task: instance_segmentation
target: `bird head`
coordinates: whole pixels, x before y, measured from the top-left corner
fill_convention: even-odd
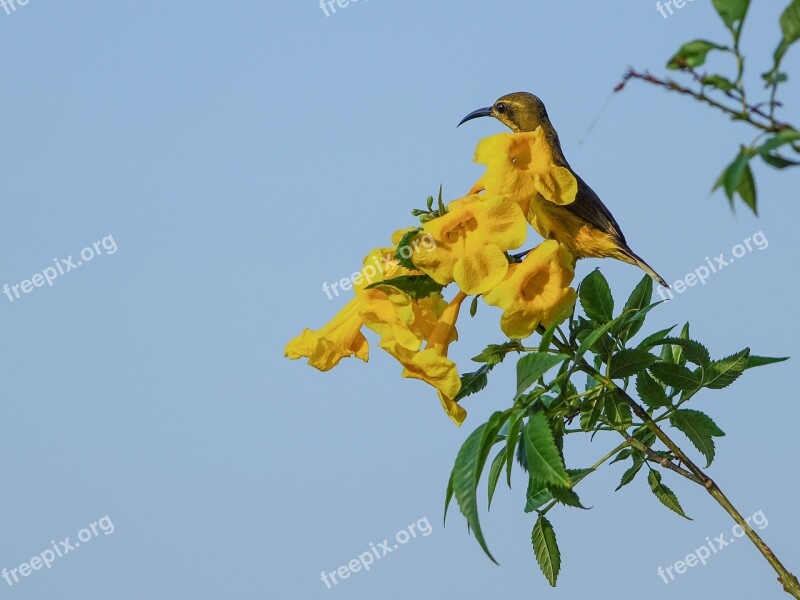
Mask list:
[[[459,125],[476,118],[490,116],[495,118],[515,132],[530,132],[542,126],[548,129],[552,127],[544,104],[537,96],[526,92],[515,92],[499,98],[491,107],[481,108],[470,113],[461,121]]]

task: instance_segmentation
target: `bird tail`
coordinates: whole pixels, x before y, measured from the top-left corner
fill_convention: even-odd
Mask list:
[[[648,264],[645,261],[626,246],[622,250],[625,256],[630,259],[631,264],[635,264],[649,275],[654,280],[667,289],[670,289],[669,286],[663,278]]]

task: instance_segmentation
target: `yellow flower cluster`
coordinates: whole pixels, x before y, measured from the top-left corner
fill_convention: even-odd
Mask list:
[[[527,236],[530,204],[534,197],[558,204],[574,202],[578,182],[568,170],[555,164],[542,129],[529,133],[501,134],[480,141],[476,151],[476,161],[487,166],[486,172],[467,196],[449,203],[444,213],[428,219],[414,235],[432,239],[435,245],[424,252],[415,252],[411,259],[415,270],[393,263],[392,273],[374,274],[373,264],[392,262],[403,239],[409,243],[408,229],[394,233],[392,247],[374,249],[364,260],[363,277],[353,279],[355,296],[327,325],[316,331],[308,329],[287,344],[285,352],[290,359],[307,358],[310,365],[324,372],[336,366],[343,357],[355,356],[367,362],[370,348],[362,332],[365,327],[379,336],[378,345],[402,364],[404,377],[419,379],[435,387],[445,412],[460,426],[467,413],[456,401],[462,385],[456,364],[448,356],[449,345],[457,339],[456,323],[462,303],[470,295],[482,295],[485,303],[502,308],[501,328],[508,337],[519,340],[530,336],[540,324],[546,326],[567,317],[577,297],[572,287],[574,259],[567,249],[551,239],[528,252],[520,263],[510,258],[508,252],[521,247]],[[448,303],[439,291],[424,295],[407,291],[397,282],[428,277],[441,287],[454,283],[459,290]]]

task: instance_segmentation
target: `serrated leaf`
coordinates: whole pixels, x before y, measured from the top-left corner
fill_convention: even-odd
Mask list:
[[[624,316],[614,328],[615,334],[623,343],[635,336],[644,324],[646,313],[642,315],[641,311],[649,306],[652,302],[653,288],[654,284],[652,279],[646,274],[633,290],[626,303],[623,310]]]
[[[446,524],[446,519],[448,511],[453,495],[453,471],[451,471],[446,490],[445,504],[444,511],[443,522],[443,526],[447,525]]]
[[[635,457],[633,461],[632,466],[625,471],[622,476],[621,480],[619,484],[615,490],[615,492],[619,490],[627,485],[632,482],[644,464],[644,460],[639,457]]]
[[[705,377],[703,381],[703,386],[712,389],[722,389],[732,384],[743,372],[748,366],[750,349],[746,348],[738,353],[718,361],[714,361],[709,368],[705,372]]]
[[[659,361],[653,364],[649,367],[650,371],[653,376],[664,384],[683,391],[696,391],[701,385],[701,380],[699,374],[694,373],[684,366]]]
[[[668,406],[671,404],[669,399],[662,385],[658,382],[645,371],[637,375],[636,388],[637,393],[642,401],[651,409],[655,409]]]
[[[509,352],[523,350],[521,345],[517,340],[499,344],[490,344],[478,355],[472,358],[472,361],[482,363],[489,365],[495,365],[501,363]]]
[[[613,318],[613,312],[614,304],[612,295],[607,281],[599,270],[595,270],[582,281],[579,290],[579,296],[581,305],[588,318],[599,323],[606,323]]]
[[[555,587],[560,569],[561,559],[554,530],[551,524],[547,518],[543,516],[539,516],[532,532],[532,541],[535,555],[538,563],[543,573],[551,586]]]
[[[497,562],[491,554],[486,543],[480,524],[477,497],[477,487],[490,449],[507,415],[498,412],[493,414],[488,422],[481,425],[469,436],[460,449],[455,462],[453,473],[453,491],[459,507],[480,546],[493,562]]]
[[[576,361],[585,355],[585,353],[591,349],[601,337],[610,331],[615,324],[615,321],[611,321],[606,323],[601,327],[591,332],[581,343],[578,350],[575,355],[575,359]]]
[[[542,482],[535,480],[530,476],[526,496],[526,504],[524,512],[529,513],[537,510],[552,500],[553,500],[553,496],[551,490]]]
[[[508,434],[506,440],[506,462],[507,484],[510,489],[511,485],[511,471],[516,450],[519,442],[524,413],[521,412],[512,414],[509,420]]]
[[[609,462],[609,465],[617,463],[625,460],[631,456],[633,452],[629,447],[625,449],[620,451],[614,459]]]
[[[577,493],[572,489],[568,489],[555,487],[550,489],[554,500],[566,506],[587,510],[587,507],[583,506]]]
[[[680,338],[668,337],[652,344],[651,347],[667,344],[673,346],[673,356],[676,364],[684,364],[687,360],[696,365],[708,368],[712,362],[710,354],[707,348],[697,341],[688,339]]]
[[[632,423],[632,415],[630,406],[624,401],[614,394],[610,393],[604,397],[604,403],[603,412],[607,421],[609,422],[611,426],[618,430],[623,431],[630,427]]]
[[[495,457],[490,467],[488,478],[488,507],[491,508],[492,499],[496,489],[496,487],[506,459],[507,448],[504,446]]]
[[[710,466],[715,456],[715,445],[712,437],[721,437],[725,435],[709,416],[699,411],[687,409],[680,409],[670,415],[670,422],[672,426],[683,432],[692,444],[703,454],[707,461],[706,467]]]
[[[584,399],[580,409],[580,425],[582,430],[587,431],[594,430],[601,416],[603,408],[603,398],[591,396]]]
[[[645,369],[658,359],[645,350],[637,349],[624,349],[614,354],[611,359],[610,376],[611,379],[617,379],[629,377],[634,375]]]
[[[520,359],[517,364],[517,395],[524,393],[527,389],[533,385],[550,369],[561,362],[569,358],[567,355],[539,352],[527,354]]]
[[[643,445],[649,448],[656,442],[657,438],[656,434],[649,428],[643,428],[635,432],[633,436],[638,441]]]
[[[661,478],[661,474],[655,470],[651,470],[648,476],[648,481],[653,492],[659,501],[668,508],[686,519],[691,520],[684,512],[679,502],[677,497],[672,490],[662,483]]]
[[[671,326],[673,327],[666,328],[648,336],[643,340],[639,343],[638,348],[649,348],[656,344],[655,342],[659,341],[669,335],[676,326]]]
[[[477,371],[461,375],[461,387],[454,399],[455,402],[459,402],[463,399],[469,396],[477,393],[483,390],[488,384],[488,374],[492,369],[494,365],[484,364]]]
[[[541,412],[534,412],[523,429],[523,435],[525,446],[525,453],[531,477],[538,481],[552,485],[569,488],[572,484],[557,447],[552,429],[546,416]]]

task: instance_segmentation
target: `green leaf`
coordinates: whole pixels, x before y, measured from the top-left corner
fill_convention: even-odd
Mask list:
[[[534,480],[532,477],[529,477],[528,487],[526,497],[526,504],[524,512],[529,513],[539,509],[553,499],[552,491],[542,482]]]
[[[577,484],[590,474],[597,470],[593,468],[584,468],[580,469],[566,469],[573,483],[573,486]]]
[[[693,445],[703,454],[707,461],[706,467],[710,466],[715,456],[715,445],[712,437],[720,437],[726,434],[718,427],[710,417],[700,411],[685,409],[675,411],[670,416],[670,422],[672,426],[683,432]]]
[[[555,333],[559,325],[559,320],[555,319],[547,328],[544,334],[542,334],[541,341],[539,347],[539,352],[544,352],[549,349],[551,343]]]
[[[412,238],[422,231],[421,227],[410,230],[403,235],[399,243],[398,243],[394,258],[400,266],[412,270],[416,270],[416,267],[411,259],[415,248],[411,243]],[[407,256],[405,256],[403,250],[408,249]]]
[[[635,432],[633,437],[639,441],[640,443],[649,448],[657,441],[657,437],[655,433],[649,428],[643,428]]]
[[[772,364],[783,362],[789,359],[789,357],[770,357],[754,356],[752,355],[748,357],[748,361],[746,369],[749,369]]]
[[[632,423],[632,415],[630,406],[615,394],[611,393],[604,397],[604,415],[608,422],[617,430],[623,431],[629,428]]]
[[[575,360],[578,361],[589,349],[593,348],[600,338],[604,336],[615,324],[615,321],[610,321],[599,328],[593,331],[584,339],[575,355]]]
[[[556,365],[567,359],[568,355],[539,352],[527,354],[520,359],[517,364],[517,395],[524,393],[527,389],[533,385],[548,371]]]
[[[519,341],[514,340],[503,344],[489,344],[482,352],[482,353],[472,359],[473,362],[485,363],[489,365],[495,365],[501,363],[509,352],[515,351],[519,352],[523,348]]]
[[[573,485],[564,465],[563,460],[556,445],[554,435],[547,418],[543,412],[534,412],[529,419],[523,430],[523,434],[525,445],[525,452],[528,463],[529,472],[534,479],[551,485],[569,488]]]
[[[446,519],[449,507],[454,493],[453,488],[453,470],[451,473],[448,482],[446,490],[445,504],[443,520],[443,526],[446,525]]]
[[[673,355],[675,359],[675,364],[684,364],[687,360],[695,365],[708,368],[712,361],[708,349],[700,343],[690,339],[668,337],[654,343],[650,347],[661,345],[668,344],[678,348],[681,352],[676,354],[673,348]]]
[[[657,362],[650,366],[650,372],[660,381],[664,384],[683,391],[694,391],[701,387],[701,380],[699,375],[694,373],[684,366],[662,362]]]
[[[754,153],[743,147],[742,148],[736,158],[725,170],[720,176],[714,186],[713,191],[722,186],[729,201],[733,206],[734,195],[738,193],[749,207],[756,213],[756,194],[755,185],[749,163]]]
[[[638,373],[648,367],[658,359],[645,350],[637,349],[623,349],[615,354],[611,359],[610,376],[611,379],[617,379],[629,377]]]
[[[595,429],[602,413],[603,405],[603,398],[586,398],[582,404],[580,410],[581,414],[580,423],[581,429],[588,431]]]
[[[551,524],[547,518],[540,515],[533,529],[532,536],[532,541],[535,555],[538,563],[543,573],[551,586],[555,587],[560,569],[561,559],[554,530]]]
[[[728,29],[735,33],[740,30],[748,10],[749,4],[749,0],[712,0],[714,6],[720,16]]]
[[[673,70],[689,67],[697,67],[703,65],[709,52],[713,50],[721,50],[726,48],[715,43],[704,40],[694,40],[683,45],[673,57],[668,61],[667,68]]]
[[[670,402],[662,385],[659,383],[645,371],[637,374],[636,389],[638,394],[641,399],[649,408],[654,409],[669,406]]]
[[[627,485],[632,482],[641,469],[644,464],[644,460],[639,456],[634,457],[632,466],[623,473],[620,483],[614,491],[618,491]]]
[[[783,129],[768,139],[765,143],[758,147],[755,151],[760,153],[767,152],[771,152],[780,148],[785,145],[793,142],[800,141],[800,131],[792,129]]]
[[[666,337],[671,333],[675,326],[673,326],[652,334],[644,339],[637,347],[640,348],[650,348],[654,346],[656,342]]]
[[[599,323],[605,323],[609,321],[613,318],[613,313],[614,303],[609,286],[605,278],[599,270],[595,270],[582,281],[579,290],[580,303],[588,318]]]
[[[777,154],[771,153],[762,153],[761,157],[766,163],[775,168],[780,169],[784,169],[789,167],[800,166],[800,161],[795,161],[789,160]]]
[[[490,507],[495,490],[506,459],[507,447],[504,446],[498,453],[494,459],[490,467],[488,479],[488,506]]]
[[[623,461],[632,456],[633,450],[629,448],[627,448],[620,451],[614,459],[609,462],[609,465],[614,463]]]
[[[684,512],[677,498],[673,491],[661,482],[661,474],[655,470],[651,470],[648,477],[648,481],[653,492],[659,501],[668,508],[686,519],[691,520]]]
[[[757,206],[757,193],[755,181],[749,163],[745,167],[743,174],[736,191],[748,207],[752,210],[755,215],[758,215]]]
[[[719,89],[726,92],[733,90],[735,88],[735,84],[724,76],[716,75],[702,76],[702,84]]]
[[[405,275],[374,283],[366,287],[366,289],[380,288],[382,286],[387,286],[396,288],[406,293],[414,299],[420,299],[428,297],[441,292],[444,286],[437,283],[427,275]]]
[[[748,367],[750,349],[746,348],[738,353],[718,361],[713,362],[710,368],[706,370],[704,379],[702,383],[704,387],[712,389],[722,389],[732,384],[743,372]]]
[[[800,39],[800,0],[793,0],[782,14],[780,19],[780,23],[783,34],[783,38],[775,52],[774,57],[774,62],[777,69],[789,47]]]
[[[506,462],[507,484],[511,488],[511,471],[514,457],[520,437],[521,428],[523,423],[524,412],[518,412],[511,415],[509,422],[509,426],[506,441]]]
[[[459,402],[463,399],[469,396],[477,393],[483,390],[488,384],[488,373],[492,370],[494,365],[484,364],[477,371],[461,375],[461,387],[454,399],[455,402]]]
[[[571,489],[552,487],[551,491],[553,498],[558,502],[566,506],[588,510],[588,507],[583,506],[577,493]]]
[[[614,329],[614,331],[619,339],[624,343],[638,333],[645,321],[646,313],[642,314],[639,312],[651,305],[653,292],[653,279],[646,274],[637,285],[628,299],[624,307],[623,312],[624,317]]]
[[[490,449],[507,415],[503,413],[497,412],[491,416],[489,421],[478,427],[467,439],[462,446],[457,456],[452,477],[454,494],[460,509],[481,547],[487,555],[493,562],[497,562],[491,554],[486,543],[480,524],[477,499],[477,487]]]

